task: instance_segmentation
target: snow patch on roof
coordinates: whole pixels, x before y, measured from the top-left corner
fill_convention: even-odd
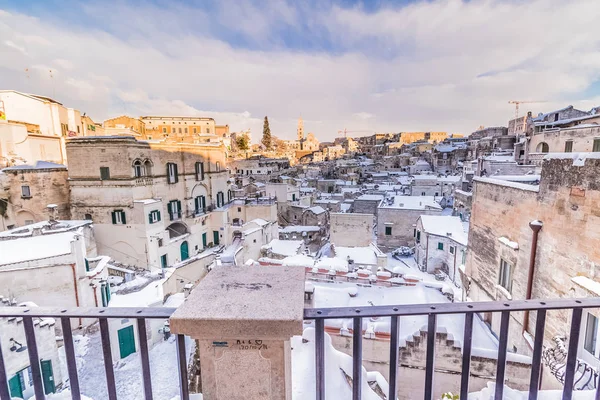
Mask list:
[[[488,177],[474,177],[472,181],[491,184],[518,189],[522,190],[535,192],[539,192],[539,185],[532,185],[514,182],[506,181],[501,180]]]
[[[438,236],[446,237],[455,241],[460,244],[467,245],[468,237],[460,217],[454,216],[421,215],[420,220],[425,232]]]

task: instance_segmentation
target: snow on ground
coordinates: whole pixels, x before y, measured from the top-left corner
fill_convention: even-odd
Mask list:
[[[485,388],[478,392],[469,393],[468,400],[494,400],[495,383],[489,382]],[[517,391],[505,386],[504,389],[503,400],[526,400],[530,397],[528,391]],[[538,399],[543,400],[562,400],[562,390],[541,390],[538,395]],[[591,400],[595,399],[595,390],[586,390],[584,391],[573,391],[573,400]]]
[[[347,282],[313,282],[315,290],[314,303],[314,308],[329,307],[348,307],[413,304],[447,303],[448,299],[438,290],[426,287],[423,283],[412,286],[388,287],[359,285]],[[478,317],[474,319],[472,349],[493,350],[485,355],[493,356],[498,347],[497,341],[488,328]],[[455,340],[457,346],[462,346],[464,331],[464,315],[459,314],[455,315],[438,315],[437,332],[448,332]],[[409,339],[422,328],[426,327],[427,321],[427,315],[407,317],[400,317],[400,338]],[[372,329],[376,332],[390,332],[390,318],[363,318],[363,330]],[[338,328],[346,327],[353,328],[353,320],[332,319],[325,322],[327,326]],[[358,293],[355,298],[349,296],[350,288],[358,288]]]
[[[291,339],[292,357],[292,400],[299,400],[312,399],[316,398],[315,351],[315,333],[313,328],[306,328],[302,336],[295,336]],[[353,373],[352,357],[335,349],[332,344],[330,336],[325,334],[325,399],[350,400],[352,396],[352,389],[344,373],[351,378]],[[363,366],[362,371],[362,400],[381,400],[379,396],[370,388],[367,382],[367,372]]]
[[[84,336],[76,335],[74,337],[78,370],[81,390],[82,394],[94,400],[101,400],[108,399],[100,336],[99,331]],[[177,355],[174,335],[169,340],[161,342],[152,348],[149,352],[152,383],[154,398],[158,400],[168,400],[178,396],[179,390],[179,381],[177,363]],[[114,365],[118,399],[137,399],[143,397],[143,387],[141,371],[140,353],[136,352],[124,359],[116,361]],[[190,339],[186,337],[186,350],[189,360],[196,344]],[[63,397],[49,397],[49,399],[63,399]]]

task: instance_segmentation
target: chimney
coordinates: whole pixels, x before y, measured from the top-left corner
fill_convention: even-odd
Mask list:
[[[49,222],[52,223],[52,222],[56,222],[56,217],[57,207],[59,207],[55,204],[48,204],[47,206],[49,217]]]

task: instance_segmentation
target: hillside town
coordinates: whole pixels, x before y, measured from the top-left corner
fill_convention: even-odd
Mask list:
[[[541,299],[599,297],[600,289],[596,269],[600,261],[599,239],[600,109],[579,110],[571,106],[534,115],[530,112],[507,121],[505,126],[483,127],[464,134],[441,132],[403,132],[350,136],[344,131],[332,142],[320,142],[318,133],[306,133],[303,118],[298,118],[294,140],[282,140],[271,130],[266,116],[262,137],[248,131],[231,132],[227,122],[192,116],[119,116],[100,122],[52,97],[0,89],[0,299],[3,307],[102,308],[191,308],[196,287],[262,271],[278,271],[301,277],[305,308],[401,306]],[[69,395],[74,387],[66,356],[76,355],[80,393],[91,399],[112,398],[110,389],[96,383],[104,379],[101,352],[113,359],[118,398],[136,399],[143,389],[139,371],[149,357],[156,399],[173,399],[179,395],[174,334],[167,319],[149,320],[144,331],[133,318],[110,319],[104,328],[95,317],[71,318],[68,326],[54,318],[35,318],[32,323],[42,368],[32,368],[24,319],[15,316],[0,318],[0,344],[10,397],[28,399],[36,396],[32,370],[41,373],[45,395]],[[363,399],[386,399],[390,384],[390,346],[398,345],[398,399],[423,398],[428,335],[436,336],[435,399],[448,392],[460,393],[461,360],[465,341],[465,315],[439,315],[434,332],[429,329],[426,315],[403,317],[398,329],[386,318],[350,319],[324,319],[326,366],[327,398],[351,399],[353,342],[362,336]],[[528,390],[535,346],[536,319],[530,311],[512,312],[509,329],[503,312],[471,313],[472,334],[468,339],[471,360],[470,393],[484,399],[501,358],[506,365],[505,385],[515,393]],[[558,310],[545,316],[540,390],[561,390],[565,384],[566,348],[571,341],[570,310]],[[304,321],[304,332],[291,338],[291,399],[315,399],[315,321]],[[585,309],[580,320],[574,389],[579,392],[598,389],[598,309]],[[191,393],[210,393],[211,365],[199,344],[187,336],[182,354],[189,365],[185,375]],[[508,339],[500,341],[501,329],[508,329]],[[219,288],[216,297],[229,296]]]

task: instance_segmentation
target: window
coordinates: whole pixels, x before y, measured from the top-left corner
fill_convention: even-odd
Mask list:
[[[593,147],[592,151],[595,152],[600,152],[600,138],[598,139],[594,139],[593,143]]]
[[[200,214],[205,212],[206,203],[205,198],[205,196],[198,196],[194,198],[195,214]]]
[[[573,150],[573,141],[566,141],[565,144],[565,152],[572,152]]]
[[[224,193],[222,192],[218,192],[217,195],[217,208],[222,207],[224,204]]]
[[[238,207],[237,211],[238,209],[238,212],[240,212],[242,211],[241,207]]]
[[[22,186],[21,187],[22,193],[22,197],[25,198],[29,198],[31,197],[30,188],[28,185],[24,185]]]
[[[449,248],[450,254],[455,254],[455,248],[454,246],[450,246]]]
[[[438,250],[444,250],[444,244],[442,242],[438,242],[437,247]]]
[[[137,177],[141,177],[145,175],[145,172],[144,167],[141,161],[140,160],[136,160],[133,164],[134,172],[134,176]]]
[[[202,162],[196,162],[195,165],[196,180],[199,181],[205,180],[204,179],[204,163]]]
[[[168,211],[170,218],[170,220],[174,220],[182,218],[181,217],[181,202],[178,200],[173,200],[168,203]]]
[[[502,258],[500,264],[499,279],[498,284],[506,289],[510,293],[512,289],[512,265],[503,259]]]
[[[206,131],[207,134],[210,133],[210,130],[207,126]]]
[[[178,133],[181,134],[182,133],[182,129],[180,126],[178,129]]]
[[[596,357],[598,355],[596,353],[597,345],[598,318],[588,312],[587,317],[584,342],[584,349]]]
[[[416,242],[419,243],[420,243],[421,233],[422,232],[418,231],[416,233]]]
[[[422,192],[421,195],[424,196],[426,195],[426,192]]]
[[[116,210],[111,213],[112,217],[112,223],[115,224],[126,224],[126,216],[124,211],[122,210]]]
[[[177,164],[173,163],[167,163],[167,183],[172,184],[177,183],[178,179]]]
[[[387,236],[391,236],[392,234],[392,227],[390,226],[386,226],[385,229],[385,235]]]
[[[220,172],[220,163],[218,160],[216,163],[216,172]]]
[[[92,215],[88,213],[87,212],[84,216],[84,219],[87,220],[92,220]]]
[[[149,223],[152,224],[160,221],[161,219],[160,211],[158,210],[154,210],[149,213]]]
[[[196,134],[197,134],[197,129],[195,126],[193,129],[193,133]]]
[[[109,167],[100,167],[100,179],[103,180],[109,180],[110,178],[110,172]]]
[[[161,238],[160,237],[157,241],[158,247],[162,247],[163,245],[163,239]]]
[[[165,127],[163,127],[163,134],[166,134],[167,132],[167,128]]]
[[[165,254],[161,256],[161,267],[163,268],[168,268],[167,255]]]
[[[184,128],[184,133],[187,134],[188,132],[188,128],[186,128],[188,127]]]

